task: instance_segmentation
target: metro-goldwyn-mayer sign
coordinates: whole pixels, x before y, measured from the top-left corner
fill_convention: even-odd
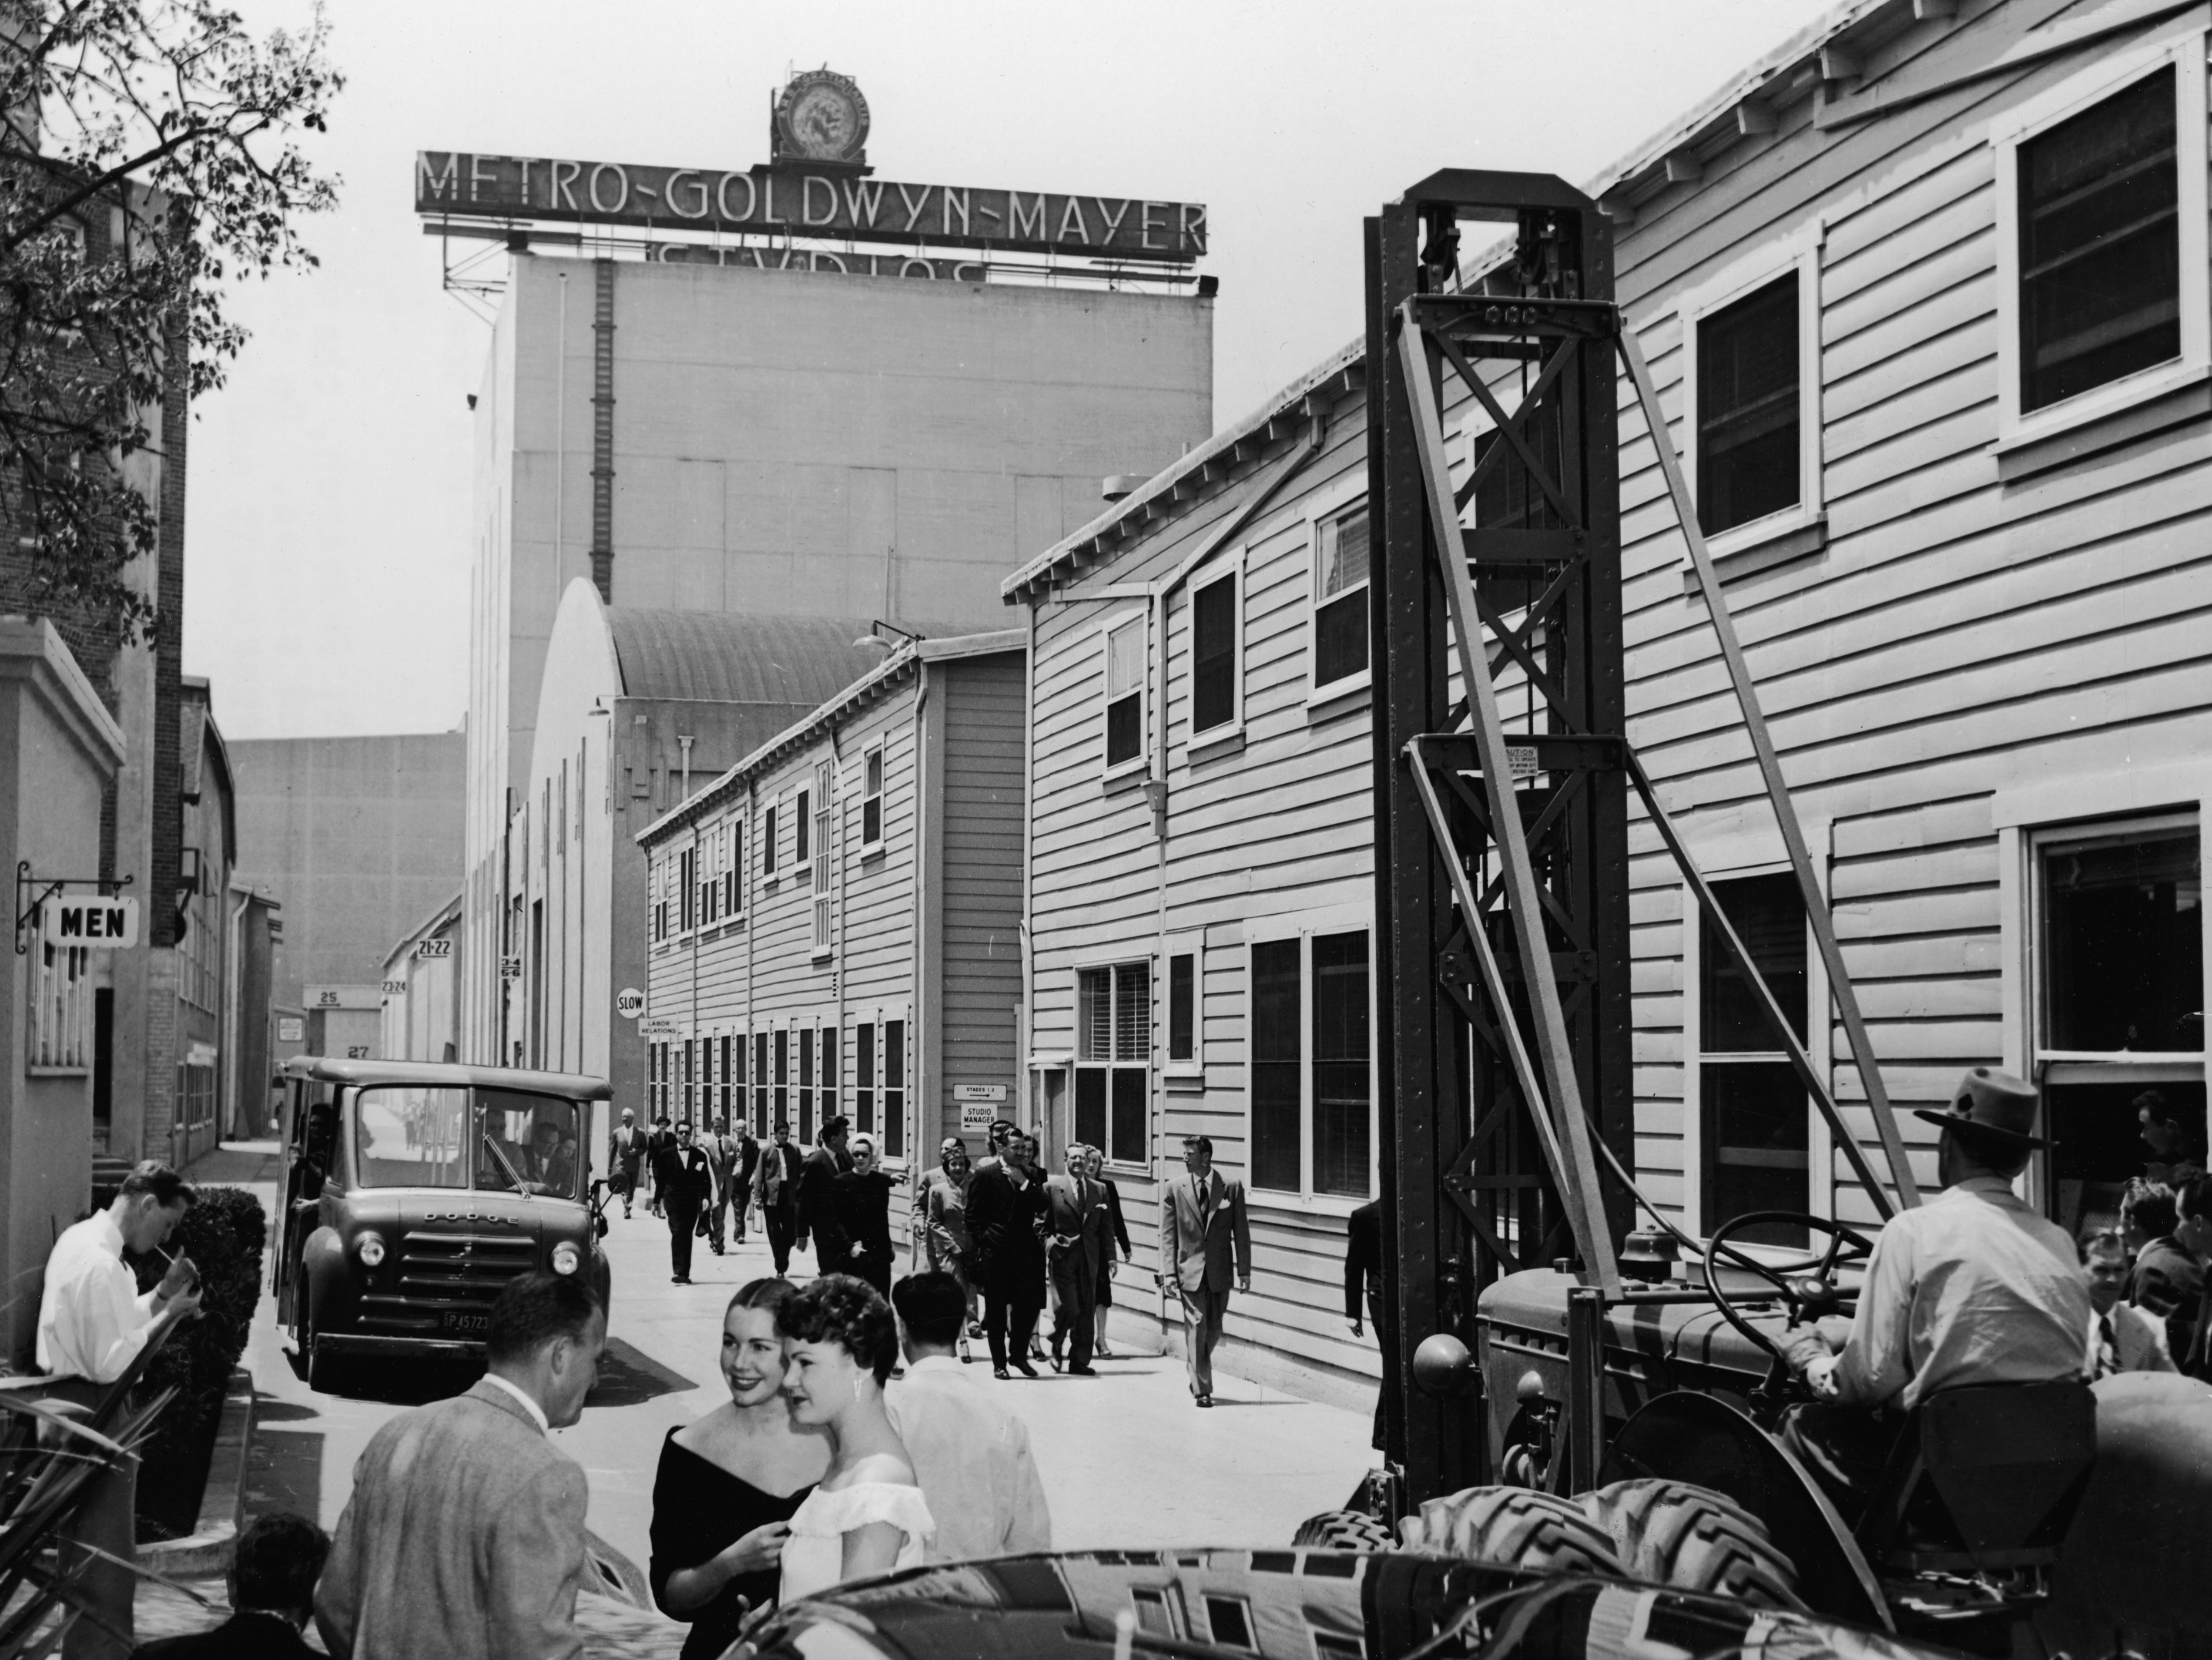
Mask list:
[[[544,158],[427,151],[418,153],[415,205],[420,215],[556,221],[721,232],[765,232],[822,238],[1003,249],[1125,260],[1184,263],[1207,252],[1204,204],[879,181],[851,170],[787,166],[736,171],[652,167]]]

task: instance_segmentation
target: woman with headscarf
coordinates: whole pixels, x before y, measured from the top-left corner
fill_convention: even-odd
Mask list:
[[[915,1191],[911,1231],[913,1267],[951,1274],[962,1286],[966,1304],[966,1319],[957,1347],[963,1362],[972,1360],[969,1340],[978,1334],[977,1294],[969,1271],[969,1244],[966,1219],[966,1197],[973,1171],[964,1143],[957,1136],[947,1136],[940,1146],[940,1165],[927,1173]]]

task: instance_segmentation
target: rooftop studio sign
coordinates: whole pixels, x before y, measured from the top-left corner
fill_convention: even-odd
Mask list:
[[[738,172],[457,152],[418,152],[416,210],[425,216],[586,222],[593,224],[988,249],[1157,263],[1188,263],[1206,253],[1206,209],[1200,204],[886,182],[851,169],[789,161]]]

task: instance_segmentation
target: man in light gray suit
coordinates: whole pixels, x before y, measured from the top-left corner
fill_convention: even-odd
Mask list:
[[[548,1431],[577,1422],[605,1344],[605,1316],[590,1288],[574,1278],[538,1272],[509,1283],[494,1304],[488,1325],[488,1375],[463,1395],[413,1410],[384,1425],[362,1455],[316,1596],[315,1619],[328,1652],[340,1660],[572,1660],[585,1651],[574,1613],[586,1566],[586,1479],[583,1468],[552,1446]]]
[[[1235,1289],[1249,1293],[1251,1276],[1251,1245],[1243,1183],[1224,1178],[1212,1168],[1212,1146],[1209,1137],[1200,1135],[1184,1138],[1185,1177],[1167,1183],[1161,1201],[1162,1255],[1170,1263],[1188,1321],[1186,1342],[1190,1389],[1200,1408],[1212,1407],[1212,1353],[1219,1338],[1232,1280],[1232,1246]]]
[[[1109,1220],[1104,1186],[1088,1177],[1088,1146],[1078,1142],[1066,1149],[1065,1173],[1050,1177],[1046,1183],[1048,1268],[1054,1297],[1050,1359],[1055,1371],[1061,1369],[1063,1342],[1067,1343],[1067,1371],[1073,1376],[1091,1377],[1097,1292],[1103,1252],[1110,1248],[1105,1234]]]

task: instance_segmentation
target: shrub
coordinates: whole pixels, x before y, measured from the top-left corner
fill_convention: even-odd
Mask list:
[[[140,1489],[142,1514],[167,1509],[169,1531],[179,1514],[187,1530],[197,1508],[208,1454],[231,1375],[245,1349],[260,1293],[267,1223],[259,1199],[243,1188],[202,1187],[197,1202],[172,1233],[166,1245],[170,1253],[189,1256],[200,1272],[202,1315],[176,1331],[148,1365],[137,1391],[143,1399],[167,1388],[177,1391],[144,1452]],[[159,1256],[131,1258],[143,1287],[156,1283],[167,1267]],[[173,1493],[181,1476],[189,1495]]]

